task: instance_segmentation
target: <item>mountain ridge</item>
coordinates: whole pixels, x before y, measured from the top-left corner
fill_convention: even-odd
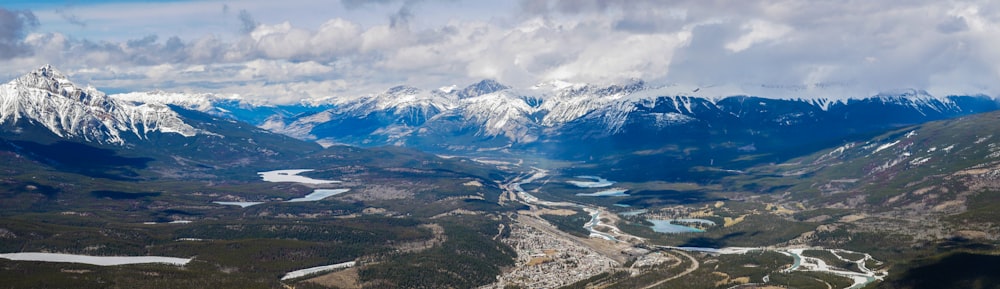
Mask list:
[[[327,106],[298,105],[299,113],[285,113],[260,109],[248,116],[227,116],[249,122],[262,128],[298,138],[328,144],[344,144],[360,146],[406,146],[434,153],[466,153],[479,154],[514,150],[531,155],[568,160],[608,160],[623,161],[631,166],[655,165],[673,167],[708,165],[719,163],[733,165],[723,160],[753,160],[748,163],[739,161],[736,169],[757,162],[781,161],[807,149],[816,149],[887,129],[1000,109],[1000,102],[986,95],[934,96],[924,90],[910,89],[878,94],[865,98],[832,99],[800,98],[778,99],[742,95],[714,98],[695,96],[676,86],[654,86],[640,80],[608,85],[553,82],[524,89],[514,88],[492,80],[483,80],[463,88],[451,87],[427,90],[405,85],[391,87],[379,93],[360,97],[333,98],[326,100]],[[642,173],[662,171],[649,168]],[[648,155],[650,151],[666,153]]]
[[[621,163],[623,178],[650,178],[659,175],[687,175],[691,167],[724,165],[729,169],[739,169],[763,162],[779,162],[806,152],[886,129],[1000,109],[996,99],[984,95],[939,97],[914,89],[880,94],[864,99],[833,100],[827,99],[779,99],[745,96],[714,98],[670,94],[676,87],[653,86],[641,80],[609,85],[553,83],[523,90],[507,86],[493,80],[485,80],[460,88],[425,90],[410,86],[394,86],[380,93],[363,97],[330,99],[324,104],[308,103],[286,106],[259,105],[238,98],[213,95],[196,95],[192,97],[161,92],[127,94],[107,96],[92,88],[85,90],[70,86],[60,91],[66,77],[49,75],[49,80],[37,87],[50,88],[44,96],[59,95],[121,107],[159,108],[157,116],[174,116],[181,128],[155,126],[159,118],[133,124],[132,118],[105,113],[111,132],[130,131],[141,139],[150,131],[208,134],[221,120],[243,121],[260,128],[317,143],[365,146],[405,146],[434,153],[469,153],[473,154],[516,153],[565,160]],[[170,105],[215,116],[196,126],[187,125]],[[54,132],[61,133],[59,122],[53,122]],[[232,151],[250,151],[254,149],[229,147]],[[107,142],[122,143],[121,138],[108,138]],[[48,67],[43,67],[36,75],[46,75]],[[237,125],[230,130],[244,130]],[[246,132],[248,138],[257,132]]]
[[[41,126],[57,136],[65,138],[75,138],[102,143],[125,145],[127,138],[146,139],[152,132],[177,134],[188,137],[200,134],[212,134],[207,131],[196,129],[186,123],[166,105],[158,103],[126,103],[110,97],[90,86],[82,88],[73,83],[63,74],[51,66],[47,65],[0,86],[0,125],[15,126],[20,122]]]
[[[208,103],[208,98],[194,99],[178,96],[168,98],[175,101],[185,101],[192,109],[166,102],[147,101],[109,96],[93,87],[76,86],[66,75],[47,65],[0,86],[0,141],[12,144],[14,150],[65,170],[73,170],[100,177],[111,175],[100,170],[118,170],[113,158],[124,157],[137,157],[156,164],[156,171],[163,175],[186,176],[212,168],[241,167],[257,162],[266,163],[317,151],[323,149],[318,144],[267,131],[251,124],[221,115],[240,115],[235,111],[227,110],[222,106],[240,105],[227,99]],[[77,160],[98,155],[106,157],[82,163]],[[78,156],[74,153],[90,151],[91,156]],[[276,108],[267,112],[276,112],[281,109]]]

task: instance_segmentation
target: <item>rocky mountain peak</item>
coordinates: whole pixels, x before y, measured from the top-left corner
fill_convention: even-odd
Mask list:
[[[107,105],[107,100],[105,95],[92,87],[80,87],[75,84],[64,74],[52,66],[47,64],[37,69],[26,74],[12,81],[12,85],[19,87],[37,89],[48,92],[55,96],[60,96],[82,102],[88,105]]]
[[[507,86],[500,83],[495,80],[490,79],[486,79],[474,84],[473,84],[458,92],[458,96],[461,98],[470,98],[492,93],[511,88]]]
[[[50,65],[45,65],[0,87],[0,124],[9,124],[8,128],[18,132],[23,126],[40,126],[59,137],[102,143],[126,144],[126,136],[133,136],[137,139],[146,139],[151,132],[180,134],[184,136],[192,136],[202,132],[185,123],[176,112],[161,104],[134,104],[113,99],[92,87],[81,88],[69,80],[67,76]]]
[[[389,95],[412,94],[416,94],[420,92],[420,89],[411,86],[401,85],[400,86],[396,86],[388,89],[384,94]]]

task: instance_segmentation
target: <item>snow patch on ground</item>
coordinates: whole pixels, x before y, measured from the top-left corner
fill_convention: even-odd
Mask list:
[[[290,272],[286,273],[280,280],[286,280],[298,278],[317,273],[325,272],[345,268],[349,268],[355,266],[356,262],[354,261],[350,261],[348,262],[340,263],[331,265],[321,266],[303,269]]]
[[[878,153],[878,152],[889,148],[899,143],[901,141],[897,140],[896,141],[879,146],[873,153]]]
[[[311,193],[301,198],[297,198],[286,201],[287,202],[305,202],[318,201],[328,197],[344,193],[350,190],[348,189],[316,189]]]
[[[910,160],[910,164],[915,166],[918,165],[925,163],[931,159],[930,157],[925,157],[921,158],[917,158],[911,161]]]

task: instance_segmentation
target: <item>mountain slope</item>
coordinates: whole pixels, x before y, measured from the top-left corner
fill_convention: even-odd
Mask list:
[[[81,88],[51,66],[44,66],[0,87],[0,140],[22,155],[53,166],[57,169],[76,172],[98,177],[135,177],[138,171],[156,171],[165,176],[192,176],[211,168],[245,166],[260,162],[272,162],[320,150],[317,144],[270,132],[240,121],[158,102],[128,100],[108,96],[92,87]],[[199,108],[206,109],[213,107],[203,103]],[[198,108],[197,101],[188,106]],[[136,163],[128,160],[143,160]]]
[[[124,144],[130,139],[146,139],[153,133],[172,133],[187,137],[211,133],[196,129],[186,123],[175,113],[164,105],[152,104],[144,104],[134,105],[113,99],[91,87],[81,88],[72,83],[62,74],[50,66],[45,66],[0,87],[0,125],[16,132],[15,128],[20,124],[31,126],[39,126],[60,137],[101,143]]]
[[[392,88],[383,93],[338,103],[336,107],[321,113],[284,118],[281,123],[289,129],[274,128],[297,136],[363,145],[413,145],[429,151],[448,151],[458,147],[481,148],[478,144],[438,142],[441,136],[450,133],[458,139],[474,136],[485,144],[496,144],[499,138],[507,145],[527,147],[534,145],[555,145],[610,138],[619,143],[650,135],[668,136],[674,130],[688,131],[702,129],[707,125],[715,128],[724,127],[722,135],[734,132],[754,134],[770,131],[801,133],[804,128],[829,134],[831,128],[837,131],[830,139],[838,139],[850,134],[870,132],[893,127],[993,110],[1000,107],[993,99],[983,96],[962,96],[932,97],[925,92],[912,90],[874,96],[869,98],[834,101],[827,100],[775,99],[741,96],[712,99],[674,94],[673,87],[652,87],[641,81],[617,85],[601,86],[558,83],[536,86],[528,90],[517,90],[492,81],[484,81],[460,90],[426,91],[404,86]],[[645,138],[633,151],[656,148],[643,145],[661,143],[662,137]],[[599,151],[561,153],[566,156],[600,153]],[[439,115],[449,121],[428,121]],[[754,144],[750,141],[742,143],[739,147]],[[421,139],[433,135],[433,140]],[[368,137],[371,133],[381,137]]]
[[[526,89],[516,89],[491,80],[485,80],[460,89],[449,87],[433,90],[424,90],[407,86],[397,86],[377,94],[353,98],[330,98],[324,105],[306,104],[274,108],[260,107],[229,100],[213,100],[211,109],[189,105],[198,110],[249,122],[268,130],[307,140],[316,140],[322,143],[367,146],[397,145],[444,154],[488,154],[507,153],[565,160],[597,162],[598,169],[612,168],[610,175],[625,180],[676,178],[694,180],[708,180],[719,176],[716,171],[742,169],[763,163],[780,162],[849,140],[860,140],[889,129],[1000,109],[998,102],[987,96],[932,96],[920,90],[903,90],[860,99],[777,99],[747,96],[732,96],[717,98],[698,97],[699,90],[683,92],[672,86],[656,87],[639,80],[605,86],[556,82],[539,85]]]
[[[978,269],[996,262],[996,247],[1000,234],[997,224],[1000,219],[1000,112],[988,112],[959,118],[930,122],[891,131],[866,139],[848,142],[782,163],[758,166],[725,178],[720,182],[724,187],[757,193],[764,199],[802,210],[793,216],[800,221],[825,223],[813,233],[801,235],[798,240],[826,246],[849,244],[855,248],[871,248],[894,257],[890,277],[876,288],[968,288],[995,279],[992,271]],[[942,270],[948,274],[927,274]]]
[[[905,207],[921,212],[953,213],[966,211],[972,204],[967,201],[977,193],[1000,189],[1000,121],[1000,112],[990,112],[954,119],[927,123],[898,130],[866,140],[845,143],[841,146],[791,160],[785,164],[759,167],[749,171],[751,176],[769,176],[775,178],[775,186],[818,204],[841,206],[863,206],[877,210],[894,209]]]

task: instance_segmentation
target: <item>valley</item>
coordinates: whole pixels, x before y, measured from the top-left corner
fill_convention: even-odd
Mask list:
[[[589,207],[582,204],[541,200],[521,187],[536,182],[545,182],[549,172],[536,168],[525,176],[513,179],[509,185],[505,185],[507,196],[515,196],[516,200],[529,205],[530,211],[518,213],[513,226],[523,226],[527,229],[512,230],[510,240],[521,258],[513,271],[499,277],[493,288],[520,286],[526,288],[561,287],[583,281],[579,286],[589,284],[606,288],[616,288],[615,283],[622,277],[594,282],[585,280],[599,272],[616,272],[624,276],[637,276],[647,272],[640,267],[661,265],[670,260],[676,264],[655,270],[669,270],[681,265],[682,256],[689,260],[689,268],[675,275],[647,284],[642,288],[653,288],[681,278],[699,269],[701,261],[714,255],[745,254],[765,252],[776,252],[793,258],[774,272],[767,272],[759,281],[746,278],[745,285],[768,285],[771,273],[792,274],[797,271],[814,272],[848,278],[853,282],[844,288],[862,288],[871,283],[885,279],[888,271],[882,270],[877,271],[867,268],[867,264],[884,264],[868,254],[838,249],[829,249],[807,246],[802,244],[785,247],[774,245],[762,245],[752,248],[728,247],[714,248],[665,246],[652,243],[647,239],[625,233],[614,224],[624,221],[620,217],[608,212],[606,208]],[[581,209],[591,216],[584,227],[590,233],[586,237],[572,235],[562,231],[539,216],[553,213],[558,214],[556,208]],[[811,255],[821,252],[835,256],[830,262],[843,262],[857,264],[855,269],[830,266],[823,259],[803,256],[807,250]],[[705,232],[700,230],[656,232],[676,234]],[[567,182],[582,188],[603,187],[597,186],[580,185],[574,181]],[[845,259],[841,254],[862,257],[854,260]],[[829,282],[820,280],[820,285],[832,286]],[[775,286],[788,285],[778,282],[772,282]],[[630,287],[641,283],[629,282]],[[632,266],[625,266],[626,262],[631,262]],[[640,212],[631,215],[640,215],[646,212]],[[598,180],[609,181],[594,176]],[[643,264],[637,268],[636,263]]]
[[[693,97],[660,95],[664,90],[642,84],[569,88],[530,97],[500,83],[479,83],[460,92],[430,92],[400,86],[378,95],[325,106],[293,108],[295,131],[347,133],[351,136],[303,136],[276,125],[256,124],[278,108],[243,107],[241,118],[216,109],[231,106],[233,100],[201,103],[196,107],[107,96],[91,87],[81,89],[48,65],[2,87],[0,95],[11,110],[0,118],[0,253],[0,279],[11,288],[283,288],[917,288],[921,281],[952,288],[992,278],[989,273],[943,275],[928,281],[919,273],[944,266],[975,273],[979,263],[995,262],[1000,231],[996,208],[1000,189],[999,112],[972,113],[997,108],[995,101],[976,97],[935,98],[920,93],[827,103],[736,97],[712,100]],[[830,119],[870,114],[878,110],[898,110],[892,125],[872,126],[863,121],[836,123]],[[828,126],[839,128],[819,141],[776,141]],[[147,111],[156,119],[113,119],[116,111]],[[77,116],[78,124],[50,121],[39,110]],[[478,107],[499,99],[512,101],[510,108]],[[392,135],[335,130],[365,127]],[[662,119],[655,127],[643,126],[650,117]],[[501,131],[470,129],[483,124]],[[48,110],[25,109],[55,103]],[[776,116],[785,121],[767,126]],[[524,127],[510,131],[509,122]],[[465,115],[477,110],[488,115]]]

